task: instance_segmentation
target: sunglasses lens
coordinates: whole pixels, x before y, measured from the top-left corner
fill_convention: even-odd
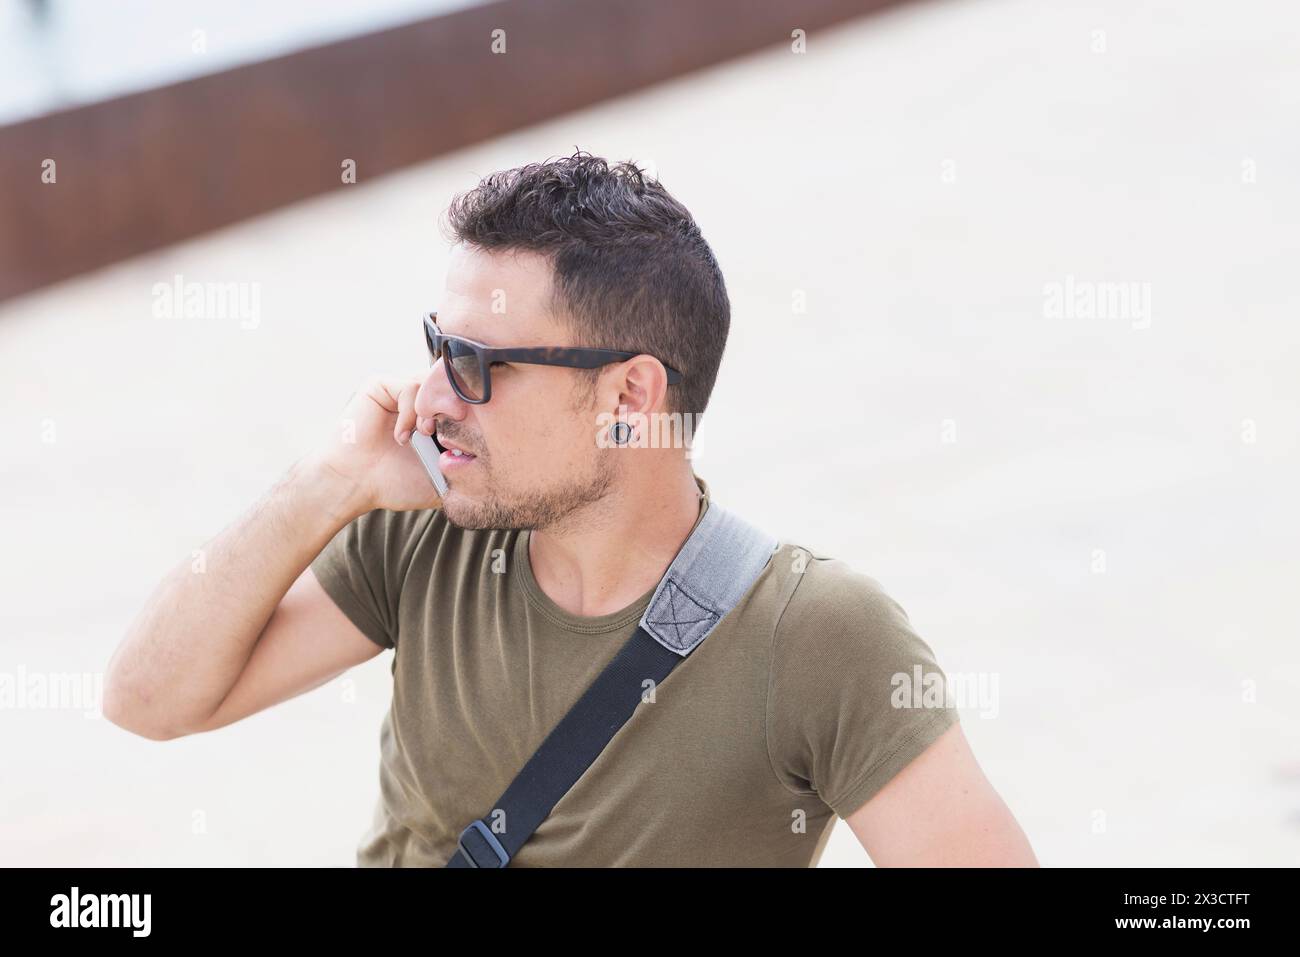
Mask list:
[[[458,340],[441,336],[432,326],[429,316],[424,323],[425,337],[431,367],[441,357],[445,359],[447,372],[457,392],[468,401],[481,401],[486,390],[482,363],[476,350],[468,344]]]
[[[453,340],[445,340],[448,363],[448,368],[461,395],[469,400],[476,401],[483,397],[484,387],[482,365],[476,352],[467,344]]]

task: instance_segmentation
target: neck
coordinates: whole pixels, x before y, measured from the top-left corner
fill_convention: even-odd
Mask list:
[[[528,556],[537,585],[555,604],[571,614],[592,618],[625,608],[658,584],[699,519],[700,491],[689,463],[678,464],[666,476],[663,471],[645,470],[631,474],[621,488],[592,505],[590,511],[562,528],[535,529],[530,533]]]

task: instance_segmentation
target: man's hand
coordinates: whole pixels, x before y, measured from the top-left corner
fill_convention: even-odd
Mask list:
[[[433,508],[441,506],[441,499],[408,439],[416,424],[414,405],[416,394],[425,377],[380,376],[368,380],[351,398],[344,410],[332,438],[308,457],[309,466],[325,470],[342,479],[351,490],[349,510],[358,514],[380,508],[399,511]]]
[[[877,866],[962,867],[1038,867],[1038,862],[1022,829],[983,773],[964,736],[960,722],[951,726],[882,788],[869,802],[845,819]]]

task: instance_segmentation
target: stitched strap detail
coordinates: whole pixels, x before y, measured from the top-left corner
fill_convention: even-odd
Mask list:
[[[676,583],[670,581],[664,592],[664,600],[656,607],[656,613],[663,612],[667,617],[650,619],[646,622],[661,630],[662,635],[670,636],[673,648],[683,648],[698,643],[698,635],[707,633],[720,618],[716,613],[693,599]]]
[[[641,619],[640,626],[664,647],[684,657],[702,641],[753,585],[779,545],[778,540],[712,501],[705,514],[666,572]]]

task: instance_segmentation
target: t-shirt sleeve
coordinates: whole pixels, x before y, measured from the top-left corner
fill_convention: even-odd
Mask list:
[[[369,638],[384,648],[395,648],[398,640],[398,613],[401,590],[418,537],[418,532],[431,511],[395,511],[377,509],[360,516],[342,528],[310,564],[323,589],[347,617]]]
[[[838,559],[814,558],[809,561],[778,624],[774,641],[768,703],[768,744],[775,772],[786,786],[797,793],[816,794],[842,818],[849,817],[960,718],[944,691],[948,684],[929,645],[916,633],[904,611],[874,579],[855,571]]]

